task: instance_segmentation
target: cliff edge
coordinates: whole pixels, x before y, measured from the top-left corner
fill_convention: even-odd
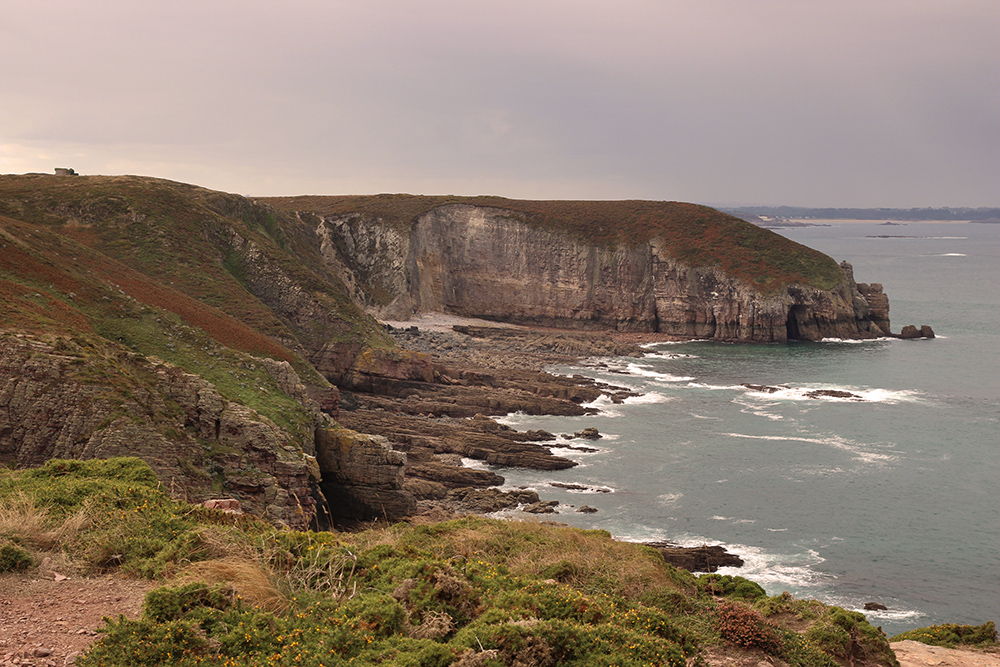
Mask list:
[[[888,301],[879,285],[856,284],[851,266],[710,208],[672,202],[526,202],[478,197],[465,202],[412,197],[401,207],[398,195],[370,198],[295,198],[266,200],[315,227],[326,266],[341,277],[356,299],[378,318],[398,320],[429,311],[537,326],[647,332],[724,341],[769,343],[827,338],[873,338],[889,335]]]

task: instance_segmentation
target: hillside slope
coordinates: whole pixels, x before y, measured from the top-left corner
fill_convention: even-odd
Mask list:
[[[54,177],[40,176],[0,176],[0,465],[36,466],[51,458],[102,458],[123,454],[141,455],[176,495],[196,501],[220,494],[239,497],[247,510],[293,527],[306,527],[324,501],[315,448],[315,431],[335,426],[315,400],[336,406],[336,390],[330,386],[364,353],[395,347],[382,328],[351,301],[336,277],[324,271],[321,261],[310,262],[310,240],[299,238],[294,224],[280,229],[274,213],[241,197],[155,179],[132,177]]]

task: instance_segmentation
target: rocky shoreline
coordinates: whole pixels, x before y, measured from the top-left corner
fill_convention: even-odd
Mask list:
[[[577,433],[554,434],[544,431],[518,431],[492,418],[520,410],[532,414],[585,415],[594,411],[585,405],[604,395],[616,403],[636,394],[624,388],[598,382],[582,376],[564,377],[543,372],[545,366],[613,356],[642,356],[640,343],[675,339],[659,334],[618,334],[525,328],[443,316],[437,319],[424,316],[418,324],[396,323],[386,326],[399,347],[428,356],[439,372],[438,382],[407,381],[380,385],[378,392],[342,391],[337,419],[342,426],[358,432],[384,437],[393,450],[406,453],[402,489],[417,501],[411,520],[436,520],[468,514],[520,513],[554,518],[565,512],[593,513],[600,510],[584,505],[577,507],[542,498],[531,489],[500,490],[505,479],[494,471],[466,465],[469,460],[500,468],[529,468],[537,470],[561,470],[576,466],[576,461],[551,453],[554,446],[594,451],[589,446],[567,442],[600,439],[598,430],[587,426]],[[744,561],[720,546],[687,548],[667,543],[649,544],[669,563],[693,571],[712,572],[723,566],[740,566]]]

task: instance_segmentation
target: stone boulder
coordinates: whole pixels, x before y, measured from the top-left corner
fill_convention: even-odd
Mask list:
[[[514,509],[522,505],[529,505],[540,502],[536,492],[525,490],[502,491],[496,488],[480,489],[466,487],[449,491],[447,498],[455,505],[464,510],[482,514],[492,513],[508,509]]]
[[[914,325],[907,325],[902,328],[898,337],[904,339],[933,338],[935,337],[933,330],[929,325],[922,325],[919,329]]]
[[[736,555],[729,553],[722,545],[711,546],[681,547],[668,542],[648,542],[644,545],[652,547],[661,555],[666,562],[676,567],[685,569],[691,572],[715,572],[720,567],[741,567],[744,563],[743,559]]]

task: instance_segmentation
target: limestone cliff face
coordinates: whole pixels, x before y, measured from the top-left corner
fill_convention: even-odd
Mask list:
[[[672,259],[670,251],[661,238],[631,246],[605,247],[580,241],[565,234],[528,223],[521,214],[506,209],[461,204],[439,206],[415,219],[407,231],[359,214],[325,217],[317,228],[329,267],[335,267],[356,290],[371,312],[385,319],[405,319],[417,311],[435,311],[520,323],[572,328],[606,328],[615,330],[657,332],[717,340],[749,342],[783,342],[790,339],[817,340],[824,337],[869,338],[888,334],[888,302],[878,285],[855,285],[850,265],[842,264],[843,278],[830,290],[794,283],[777,292],[764,293],[712,266],[690,266]]]
[[[149,463],[166,489],[194,503],[221,494],[238,496],[244,509],[274,522],[301,529],[308,527],[315,513],[319,471],[315,458],[301,448],[313,443],[292,443],[286,432],[246,406],[226,400],[210,382],[175,366],[112,347],[86,346],[67,336],[36,336],[21,332],[0,334],[0,463],[21,467],[37,466],[52,458],[83,459],[138,455]],[[269,360],[279,384],[287,384],[290,392],[304,391],[288,364]]]

